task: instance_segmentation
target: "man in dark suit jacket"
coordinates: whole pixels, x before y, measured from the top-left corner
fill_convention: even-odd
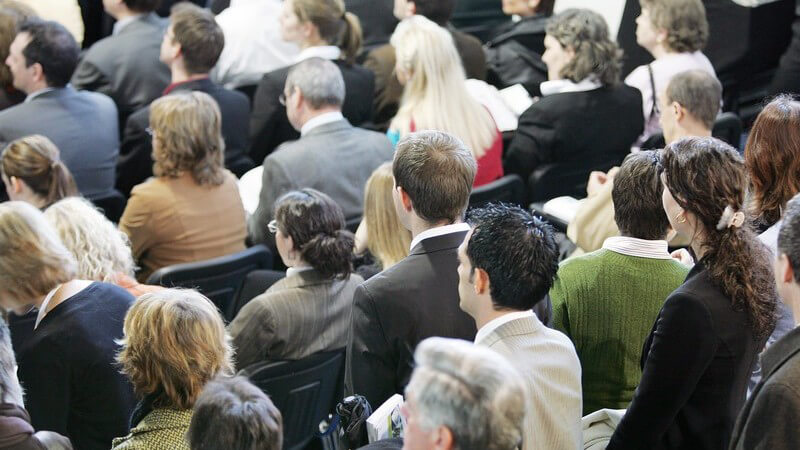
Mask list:
[[[165,94],[183,91],[202,91],[214,98],[220,108],[222,120],[222,133],[225,143],[225,166],[239,177],[255,165],[247,155],[248,141],[249,100],[244,94],[226,89],[210,81],[209,73],[216,63],[224,45],[224,35],[210,11],[188,3],[182,3],[173,7],[169,26],[162,42],[160,60],[169,67],[172,74],[172,83],[165,89]],[[140,109],[130,116],[125,127],[120,158],[117,167],[117,189],[127,195],[135,185],[144,181],[152,175],[152,137],[146,132],[149,125],[149,105]]]
[[[119,111],[120,124],[124,124],[130,114],[149,103],[160,95],[171,79],[169,71],[159,60],[159,48],[167,22],[153,13],[160,0],[104,0],[105,11],[117,20],[112,35],[97,42],[84,53],[71,81],[76,88],[100,92],[112,97]]]
[[[477,167],[471,152],[455,137],[439,131],[424,131],[407,135],[398,144],[393,163],[395,186],[393,197],[400,221],[411,231],[413,237],[409,256],[360,285],[354,296],[351,337],[347,345],[346,392],[364,395],[375,409],[393,394],[402,392],[411,375],[414,349],[421,340],[434,335],[474,340],[476,330],[474,321],[459,308],[457,250],[470,227],[461,221],[468,202]]]
[[[446,28],[451,32],[457,51],[461,57],[467,78],[473,78],[482,80],[486,79],[486,64],[484,52],[480,41],[474,37],[456,30],[448,22],[453,12],[455,0],[400,0],[395,2],[394,16],[401,20],[412,15],[422,15],[441,26]],[[383,129],[387,128],[389,122],[397,112],[403,89],[395,74],[396,58],[394,48],[391,44],[385,44],[371,51],[364,62],[364,66],[375,73],[374,123]]]
[[[770,346],[761,354],[762,379],[746,402],[735,425],[730,446],[730,450],[761,449],[787,450],[796,448],[800,439],[800,365],[800,327],[796,327]],[[795,323],[800,323],[800,195],[796,195],[787,205],[777,237],[777,257],[774,263],[774,270],[777,288],[782,300],[793,312]]]
[[[346,219],[351,220],[360,218],[362,214],[364,189],[367,179],[378,166],[392,158],[392,145],[384,134],[353,127],[343,116],[341,111],[345,92],[345,82],[336,64],[321,58],[310,58],[294,66],[289,73],[284,92],[281,97],[286,105],[287,119],[301,134],[300,139],[284,143],[264,159],[262,181],[258,206],[249,221],[249,234],[252,241],[274,246],[274,234],[268,231],[268,224],[273,218],[274,204],[281,195],[292,190],[311,187],[327,194],[342,207]]]
[[[12,73],[14,87],[26,93],[27,97],[24,102],[0,112],[0,149],[12,140],[34,134],[46,135],[59,149],[61,158],[71,172],[81,193],[88,198],[97,199],[111,195],[114,184],[114,169],[119,147],[117,111],[112,100],[102,94],[77,91],[67,84],[77,63],[79,48],[71,34],[61,24],[31,20],[22,25],[10,48],[6,62]]]

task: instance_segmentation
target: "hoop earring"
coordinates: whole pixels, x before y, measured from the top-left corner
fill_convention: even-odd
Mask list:
[[[682,213],[678,213],[673,219],[679,223],[685,223],[686,221],[686,217],[684,216],[683,215],[682,220],[678,220]]]

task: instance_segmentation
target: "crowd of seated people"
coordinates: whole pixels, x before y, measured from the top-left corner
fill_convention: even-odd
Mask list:
[[[559,9],[559,0],[502,0],[503,12],[513,18],[492,31],[485,43],[450,24],[457,1],[395,0],[390,39],[365,51],[361,43],[371,15],[356,16],[344,0],[235,0],[203,6],[154,0],[103,0],[105,10],[116,22],[110,35],[84,48],[65,24],[39,17],[39,5],[0,0],[0,170],[7,199],[0,208],[0,449],[280,449],[295,440],[297,411],[286,409],[282,395],[248,379],[248,367],[335,353],[341,362],[329,424],[347,429],[320,438],[349,434],[348,448],[576,450],[581,448],[722,450],[796,447],[800,411],[800,103],[788,94],[765,98],[761,112],[732,146],[714,137],[724,91],[703,49],[711,32],[701,0],[638,0],[637,42],[654,60],[623,74],[623,55],[603,16],[590,9]],[[232,312],[198,279],[183,287],[157,285],[158,274],[245,253],[253,245],[275,266],[276,281],[242,276],[226,288],[235,298]],[[355,399],[372,412],[401,394],[402,436],[368,441],[364,416],[348,425],[337,402]],[[561,196],[583,197],[563,234],[532,212],[528,204]],[[525,192],[470,208],[472,192],[519,176]],[[113,217],[104,200],[118,198],[121,216]],[[256,295],[240,296],[254,279]]]

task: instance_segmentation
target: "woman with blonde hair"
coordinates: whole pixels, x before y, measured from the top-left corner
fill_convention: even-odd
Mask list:
[[[167,289],[156,293],[146,294],[139,298],[125,316],[122,348],[117,357],[123,373],[128,376],[137,394],[141,399],[131,418],[132,429],[128,436],[115,439],[112,448],[116,450],[161,448],[190,449],[186,436],[192,418],[193,406],[206,384],[218,375],[232,375],[233,369],[231,344],[222,319],[213,303],[197,291],[184,289]]]
[[[75,259],[62,244],[39,210],[25,202],[12,201],[0,205],[0,302],[4,308],[19,311],[35,306],[38,310],[31,334],[22,344],[18,352],[19,378],[26,391],[25,407],[29,410],[34,428],[54,431],[69,437],[76,449],[108,449],[113,437],[127,433],[129,416],[135,404],[130,385],[117,369],[114,358],[119,346],[114,341],[122,336],[122,320],[135,298],[124,290],[111,284],[78,279]]]
[[[0,171],[8,195],[11,200],[18,200],[27,202],[42,210],[62,198],[79,195],[76,184],[69,170],[60,158],[59,151],[53,142],[43,135],[32,135],[11,141],[0,156]]]
[[[397,77],[404,89],[397,115],[392,120],[389,127],[389,135],[396,140],[414,131],[430,129],[447,132],[459,138],[470,148],[478,163],[478,169],[474,183],[476,187],[485,184],[503,176],[502,159],[502,136],[488,110],[469,94],[466,87],[464,69],[450,33],[425,17],[416,15],[403,20],[397,27],[389,43],[395,48]]]
[[[391,162],[387,162],[375,169],[365,185],[364,216],[355,235],[355,254],[360,255],[361,265],[356,266],[356,272],[366,280],[376,274],[390,267],[408,255],[411,239],[411,233],[400,222],[397,216],[392,196],[394,181]]]
[[[134,277],[135,266],[128,237],[111,222],[90,202],[80,197],[71,197],[56,202],[44,211],[45,217],[54,228],[65,246],[76,258],[78,278],[112,283],[124,288],[135,297],[162,289],[161,287],[144,285],[137,282]]]
[[[224,168],[224,144],[222,139],[220,111],[215,101],[207,94],[200,92],[175,93],[156,100],[151,105],[150,123],[153,137],[154,177],[134,188],[119,224],[120,229],[129,236],[134,258],[143,267],[138,277],[142,282],[154,271],[165,266],[214,258],[243,250],[246,233],[245,214],[239,194],[235,176]]]
[[[342,109],[342,114],[352,125],[357,126],[372,119],[372,100],[374,89],[374,78],[373,73],[354,62],[362,44],[362,31],[359,19],[355,14],[346,11],[344,0],[284,0],[279,21],[282,40],[299,45],[301,52],[295,59],[295,64],[313,57],[320,57],[334,62],[342,73],[347,94]],[[299,130],[295,130],[287,119],[283,96],[290,66],[267,73],[261,80],[255,92],[250,124],[251,134],[251,156],[254,161],[261,161],[281,143],[299,138]]]

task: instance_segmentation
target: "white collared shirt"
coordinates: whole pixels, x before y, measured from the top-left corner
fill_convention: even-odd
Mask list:
[[[328,45],[326,46],[315,46],[304,49],[299,53],[295,59],[295,64],[307,59],[314,57],[318,57],[329,60],[336,60],[340,58],[341,54],[341,49],[337,46]]]
[[[308,271],[313,270],[313,267],[309,266],[298,266],[294,267],[291,267],[287,268],[286,275],[287,278],[300,273]]]
[[[466,223],[461,222],[459,223],[451,224],[433,228],[423,231],[413,238],[410,245],[410,251],[413,251],[414,247],[422,241],[422,240],[447,234],[470,230],[470,226]]]
[[[118,20],[113,26],[112,31],[112,35],[115,35],[122,31],[124,28],[138,19],[144,16],[146,14],[138,14],[134,15]]]
[[[58,88],[51,87],[47,87],[45,88],[44,88],[34,92],[27,95],[24,101],[24,103],[26,103],[34,99],[39,96],[48,92],[54,91]]]
[[[600,88],[602,85],[595,76],[590,76],[576,83],[568,79],[553,80],[540,83],[540,89],[542,96],[546,96],[560,93],[573,92],[584,92]]]
[[[527,311],[522,311],[507,313],[488,322],[478,330],[474,342],[477,344],[481,342],[487,336],[502,325],[511,321],[522,318],[525,318],[536,315],[532,310],[525,310]]]
[[[607,238],[604,242],[602,248],[618,253],[629,256],[657,259],[672,259],[668,251],[668,245],[667,241],[661,240],[647,240],[630,237],[618,236]]]
[[[342,111],[333,111],[318,115],[307,121],[301,128],[300,132],[301,136],[306,134],[313,129],[322,125],[342,120],[345,120],[341,112]]]

